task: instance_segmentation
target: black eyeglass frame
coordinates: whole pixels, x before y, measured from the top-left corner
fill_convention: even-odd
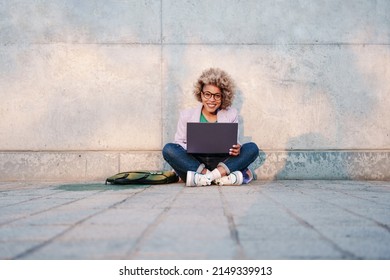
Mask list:
[[[213,93],[201,91],[202,96],[206,99],[208,100],[212,98],[211,97],[214,97],[214,100],[218,101],[222,100],[223,96],[222,93],[214,93],[213,95]],[[206,94],[210,95],[209,96],[209,97],[206,97]],[[219,96],[218,98],[216,97]]]

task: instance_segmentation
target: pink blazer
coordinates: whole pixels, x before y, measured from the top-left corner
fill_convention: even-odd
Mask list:
[[[174,142],[181,145],[185,150],[187,147],[187,122],[199,122],[200,120],[201,112],[203,105],[201,104],[195,108],[183,110],[180,114],[179,120],[177,125],[177,129],[175,134],[175,138]],[[234,108],[230,107],[230,108],[218,111],[217,116],[217,121],[223,123],[238,123],[238,111]]]

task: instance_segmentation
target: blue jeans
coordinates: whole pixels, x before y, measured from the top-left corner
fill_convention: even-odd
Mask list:
[[[259,155],[259,150],[256,144],[252,142],[242,144],[239,156],[219,155],[205,155],[189,154],[180,144],[169,143],[165,145],[162,151],[163,157],[179,176],[184,181],[186,181],[187,171],[197,171],[199,167],[202,163],[206,165],[204,166],[211,171],[219,165],[225,168],[227,174],[236,171],[244,171]]]

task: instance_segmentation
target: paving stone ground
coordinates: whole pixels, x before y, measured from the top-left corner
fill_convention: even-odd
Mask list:
[[[257,181],[244,186],[219,186],[191,188],[180,184],[145,186],[115,186],[97,182],[69,183],[27,182],[0,182],[0,259],[77,259],[175,259],[207,259],[266,259],[271,260],[338,259],[390,259],[390,182],[351,181]]]

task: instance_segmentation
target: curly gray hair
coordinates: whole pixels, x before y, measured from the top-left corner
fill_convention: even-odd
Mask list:
[[[198,79],[194,86],[193,94],[194,94],[196,99],[201,102],[201,93],[204,86],[210,84],[216,86],[221,90],[222,96],[221,109],[225,109],[231,106],[235,95],[235,84],[232,78],[224,71],[218,68],[210,68],[203,71],[201,75]]]

